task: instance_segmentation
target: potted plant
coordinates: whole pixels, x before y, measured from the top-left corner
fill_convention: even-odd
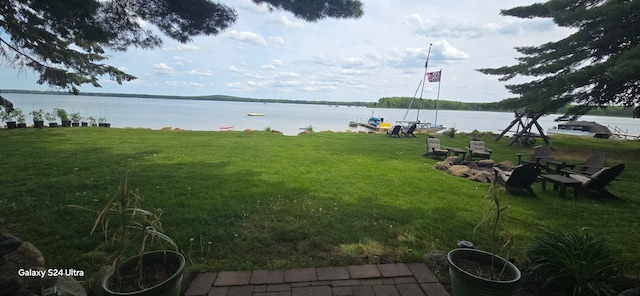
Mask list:
[[[454,138],[455,136],[455,134],[457,130],[455,128],[451,128],[447,131],[447,135],[451,138]]]
[[[107,121],[106,117],[100,117],[98,120],[99,127],[105,127],[109,128],[110,127],[110,123],[107,123]]]
[[[14,121],[16,112],[15,109],[11,111],[1,110],[0,113],[0,118],[6,123],[7,129],[13,129],[17,127],[17,125],[15,119]]]
[[[90,125],[93,127],[94,127],[98,126],[96,118],[92,116],[88,117],[87,120],[88,120]]]
[[[501,217],[509,207],[507,206],[502,207],[498,195],[498,186],[495,180],[490,187],[488,196],[489,200],[485,216],[478,224],[474,230],[474,232],[480,227],[490,222],[489,226],[490,234],[490,252],[469,248],[460,248],[452,250],[448,254],[449,269],[453,294],[457,296],[472,295],[512,295],[515,291],[520,280],[521,273],[517,266],[502,257],[496,255],[496,246],[500,237],[498,230]],[[507,246],[511,244],[511,239],[506,239],[502,246]]]
[[[65,110],[61,108],[55,108],[54,110],[58,117],[61,119],[61,123],[63,127],[69,127],[71,126],[71,122],[69,118],[69,116]]]
[[[80,114],[81,113],[75,112],[70,114],[71,122],[71,123],[73,127],[77,127],[80,126],[80,121],[82,118]]]
[[[104,234],[105,242],[113,252],[112,270],[105,275],[101,282],[105,295],[156,295],[179,296],[181,288],[182,274],[185,264],[185,257],[177,251],[178,248],[171,238],[164,234],[160,219],[162,212],[159,208],[151,212],[140,207],[141,199],[137,192],[130,190],[127,173],[121,179],[116,195],[107,202],[96,218],[91,233],[95,231],[100,225]],[[133,251],[135,256],[122,261],[123,256]],[[171,246],[175,251],[165,250],[165,244]],[[153,247],[160,247],[155,251],[147,251]]]
[[[17,122],[17,128],[26,128],[27,126],[26,121],[26,117],[22,110],[18,108],[15,108],[13,112]]]
[[[35,128],[42,128],[44,125],[44,111],[41,109],[37,110],[34,110],[30,112],[31,117],[32,116]]]
[[[53,112],[46,112],[44,115],[45,118],[48,122],[49,127],[57,127],[58,125],[56,121],[57,119],[57,114]]]

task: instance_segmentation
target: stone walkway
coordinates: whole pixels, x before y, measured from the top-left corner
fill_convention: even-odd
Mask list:
[[[341,267],[306,268],[281,270],[233,271],[227,271],[216,273],[199,273],[190,284],[185,292],[184,296],[248,296],[252,295],[267,296],[351,296],[449,296],[432,271],[422,263],[396,263],[394,264],[362,265]]]

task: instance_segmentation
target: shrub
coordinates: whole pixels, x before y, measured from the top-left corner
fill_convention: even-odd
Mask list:
[[[603,239],[585,231],[570,231],[557,233],[547,232],[534,238],[527,250],[527,255],[532,263],[530,269],[533,273],[539,276],[545,281],[543,287],[559,290],[562,295],[614,295],[613,284],[621,275],[622,260],[618,257],[618,252]]]

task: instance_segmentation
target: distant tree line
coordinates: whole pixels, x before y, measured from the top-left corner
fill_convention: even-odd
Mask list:
[[[425,99],[415,98],[412,103],[412,97],[384,97],[379,99],[378,102],[357,102],[323,101],[296,100],[286,99],[261,99],[219,95],[195,96],[169,96],[142,94],[98,93],[83,92],[82,95],[89,96],[123,97],[163,99],[201,100],[274,103],[309,104],[351,106],[360,106],[372,108],[421,109],[457,110],[476,111],[511,112],[514,110],[523,111],[522,109],[514,105],[512,99],[507,99],[499,102],[481,103],[468,103],[456,101]],[[605,116],[633,117],[633,109],[620,106],[611,106],[604,109],[594,109],[589,111],[586,115]],[[0,90],[0,93],[46,94],[53,95],[69,95],[69,93],[64,91],[57,92],[51,91],[11,90]],[[571,106],[565,106],[557,111],[562,115]]]

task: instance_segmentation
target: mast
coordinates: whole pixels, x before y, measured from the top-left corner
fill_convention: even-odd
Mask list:
[[[428,66],[428,64],[432,45],[430,42],[427,58],[425,63],[425,67],[424,74],[422,80],[423,81],[422,86],[420,97],[420,102],[422,103],[423,94],[424,90],[424,86],[426,82],[426,77]],[[416,124],[418,121],[420,109],[418,109],[416,117]],[[419,108],[422,107],[421,105]]]

